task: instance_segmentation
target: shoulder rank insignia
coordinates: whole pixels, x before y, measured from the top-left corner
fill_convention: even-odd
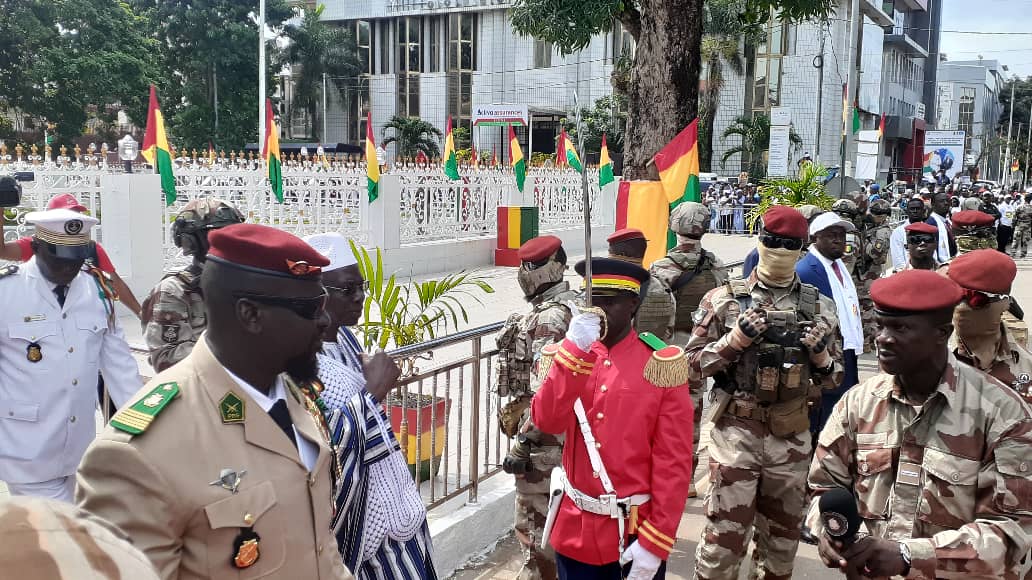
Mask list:
[[[665,388],[676,387],[684,385],[689,381],[689,365],[683,349],[676,346],[670,346],[651,333],[646,333],[639,334],[639,339],[654,351],[645,366],[643,373],[644,378],[652,385]]]
[[[174,382],[160,384],[145,396],[129,407],[122,409],[111,418],[110,423],[115,428],[134,435],[141,434],[147,429],[154,419],[179,393],[179,385]]]
[[[18,272],[19,268],[17,265],[8,265],[4,267],[0,268],[0,278],[8,277]]]
[[[558,343],[551,343],[543,347],[542,347],[537,367],[537,376],[542,382],[550,370],[556,355],[559,350],[560,346]]]

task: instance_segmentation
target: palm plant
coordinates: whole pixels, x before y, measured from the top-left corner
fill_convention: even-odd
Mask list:
[[[295,78],[294,105],[304,111],[309,124],[309,133],[323,141],[325,135],[319,135],[317,128],[321,127],[318,116],[322,100],[323,74],[327,76],[338,90],[349,95],[347,89],[351,89],[364,71],[352,28],[333,25],[321,19],[325,6],[321,4],[309,9],[300,4],[296,8],[300,13],[300,18],[290,22],[284,27],[284,34],[289,41],[283,55],[285,63],[300,68],[300,74]]]
[[[761,199],[760,203],[750,211],[746,218],[749,228],[753,230],[758,219],[773,205],[785,205],[795,207],[806,205],[814,205],[825,210],[830,210],[836,199],[827,194],[824,184],[829,170],[817,163],[804,163],[796,177],[774,178],[764,179],[759,188]]]
[[[443,135],[442,131],[432,124],[417,117],[408,117],[395,115],[383,128],[383,135],[389,129],[393,129],[395,135],[383,138],[382,146],[386,148],[390,143],[396,143],[396,155],[402,157],[413,157],[420,151],[432,159],[440,156],[438,141]]]
[[[769,115],[758,114],[753,116],[745,115],[739,116],[725,130],[722,135],[722,142],[733,136],[741,137],[741,144],[727,150],[722,157],[720,166],[724,167],[728,159],[736,154],[742,154],[745,164],[743,168],[752,175],[761,176],[766,175],[766,153],[769,148],[771,124]],[[799,150],[802,146],[802,138],[791,128],[789,137],[793,150]]]
[[[742,49],[743,43],[755,42],[763,31],[754,24],[750,24],[741,18],[743,7],[743,0],[708,0],[704,6],[703,35],[700,52],[706,72],[705,84],[700,91],[699,114],[699,149],[700,165],[703,171],[712,171],[712,163],[714,122],[719,104],[720,94],[725,84],[724,70],[725,66],[740,76],[744,73]]]
[[[365,349],[374,347],[385,349],[390,346],[400,347],[418,343],[457,329],[460,321],[469,322],[468,313],[463,302],[470,299],[482,303],[474,289],[491,295],[495,290],[483,279],[466,272],[460,272],[437,280],[403,283],[399,282],[394,274],[385,275],[381,250],[377,247],[374,255],[350,242],[362,276],[370,283],[364,304],[363,321],[358,327]]]

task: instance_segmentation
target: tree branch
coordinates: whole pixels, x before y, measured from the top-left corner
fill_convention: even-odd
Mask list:
[[[641,32],[641,13],[636,6],[632,2],[628,2],[624,10],[620,13],[619,18],[621,23],[624,27],[632,36],[638,42]]]

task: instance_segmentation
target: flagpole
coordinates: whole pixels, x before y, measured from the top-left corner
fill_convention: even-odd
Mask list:
[[[1030,178],[1029,166],[1030,154],[1032,154],[1032,109],[1030,109],[1030,120],[1027,144],[1026,147],[1026,161],[1024,171],[1024,183],[1021,185],[1025,185],[1029,182]]]
[[[266,129],[265,124],[266,66],[266,49],[265,45],[264,32],[266,17],[266,0],[259,0],[259,9],[258,30],[259,42],[258,65],[258,136],[256,141],[260,152],[262,148],[262,142],[265,136]]]
[[[592,280],[592,247],[591,240],[590,201],[585,161],[586,157],[581,162],[582,186],[582,196],[584,220],[585,248],[585,271],[584,275],[585,287],[584,303],[587,308],[592,307]],[[583,53],[581,50],[578,54],[577,73],[577,88],[574,93],[575,113],[575,120],[578,136],[578,145],[580,152],[584,155],[584,133],[581,123],[581,107],[579,101],[580,64]],[[562,150],[561,154],[565,156],[566,152]]]

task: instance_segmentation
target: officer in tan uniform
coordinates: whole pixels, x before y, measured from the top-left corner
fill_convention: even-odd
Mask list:
[[[515,314],[510,316],[498,339],[499,355],[498,394],[511,399],[500,411],[500,427],[505,435],[517,439],[503,462],[503,470],[516,477],[515,533],[523,552],[523,565],[519,573],[520,580],[554,580],[557,574],[554,551],[547,544],[543,549],[540,542],[548,510],[551,470],[560,464],[562,453],[562,436],[543,433],[529,422],[529,403],[541,382],[533,369],[538,363],[543,347],[562,340],[576,308],[577,295],[563,279],[567,258],[559,238],[555,236],[542,236],[525,242],[517,252],[521,265],[517,275],[519,284],[532,311],[525,315]]]
[[[677,236],[677,245],[668,251],[667,255],[651,265],[650,274],[670,289],[676,305],[673,337],[670,343],[683,346],[688,343],[694,323],[692,316],[697,310],[702,298],[711,290],[726,283],[728,278],[727,270],[716,256],[702,247],[701,240],[708,228],[711,213],[703,204],[692,202],[682,202],[671,213],[669,223],[670,230]],[[692,395],[694,413],[693,450],[693,474],[697,473],[699,446],[702,429],[703,399],[706,388],[706,381],[691,380],[689,384]],[[695,497],[694,485],[689,492],[689,497]]]
[[[1032,353],[1013,339],[1002,319],[1010,304],[1010,293],[1017,271],[1013,258],[994,250],[976,250],[957,257],[950,264],[947,276],[963,288],[964,298],[954,311],[954,323],[956,334],[955,356],[960,360],[983,371],[1012,388],[1028,401],[1032,401]]]
[[[635,329],[640,333],[649,332],[666,341],[671,339],[673,335],[676,307],[675,300],[669,288],[653,275],[649,277],[635,321]],[[616,231],[607,238],[609,245],[609,258],[626,262],[642,267],[648,243],[642,231],[633,227]]]
[[[77,500],[82,508],[120,527],[147,556],[163,580],[188,580],[261,577],[318,580],[353,578],[344,566],[331,527],[336,466],[318,393],[311,384],[317,377],[317,357],[329,319],[325,311],[327,295],[321,283],[321,268],[330,262],[297,237],[272,227],[239,223],[213,232],[201,282],[209,326],[189,356],[153,378],[113,419],[88,450],[78,470]]]
[[[758,519],[753,577],[787,579],[791,578],[806,498],[805,481],[810,448],[808,402],[812,391],[835,388],[842,380],[841,349],[835,305],[814,287],[800,282],[795,267],[808,232],[808,221],[794,208],[777,205],[764,212],[759,238],[759,263],[747,280],[735,280],[706,294],[695,317],[696,324],[686,349],[694,380],[712,376],[714,380],[709,472],[711,485],[703,506],[708,521],[696,554],[696,578],[737,580],[753,529],[754,519]]]
[[[244,222],[244,216],[233,206],[227,202],[210,198],[201,198],[189,202],[178,215],[173,224],[173,240],[186,256],[192,256],[192,263],[182,270],[166,274],[145,300],[141,314],[144,337],[150,352],[148,359],[155,371],[161,372],[187,356],[206,327],[206,315],[199,285],[208,249],[208,232],[225,226]]]

